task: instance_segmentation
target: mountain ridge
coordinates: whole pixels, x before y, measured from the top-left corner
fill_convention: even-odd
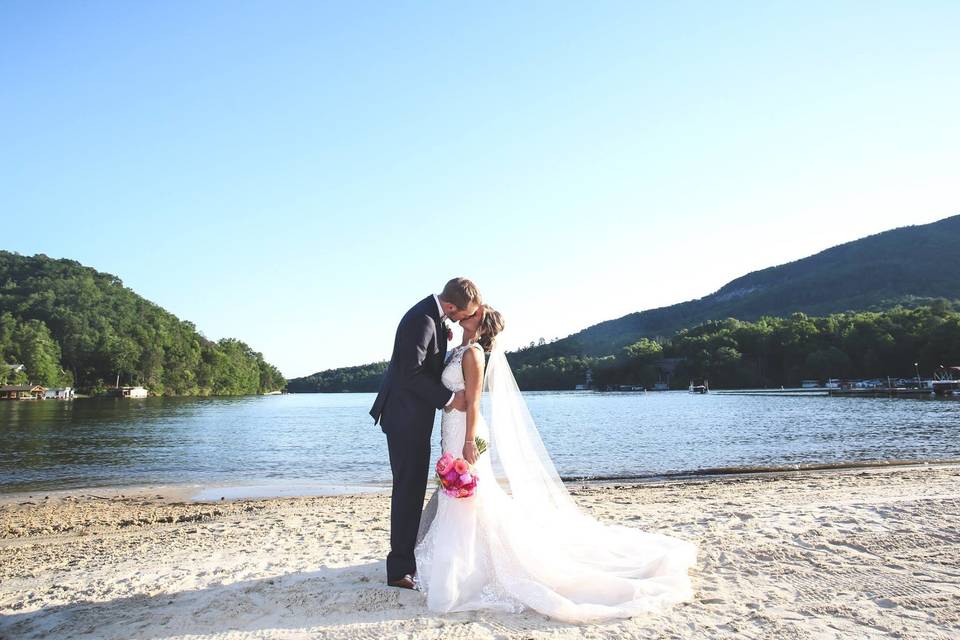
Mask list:
[[[708,295],[666,306],[632,313],[592,325],[566,337],[545,345],[530,347],[516,352],[518,365],[547,357],[578,355],[607,355],[643,337],[668,336],[683,328],[695,326],[703,322],[731,317],[741,320],[755,320],[763,316],[785,316],[795,312],[820,315],[844,311],[879,310],[901,305],[922,304],[938,298],[960,299],[960,278],[939,277],[931,271],[939,257],[947,260],[960,249],[960,214],[927,224],[899,227],[840,244],[803,258],[751,272],[732,280]],[[851,285],[852,281],[868,277],[883,284],[866,290]],[[908,251],[921,257],[914,261],[905,259]]]
[[[951,278],[945,268],[960,250],[960,214],[927,224],[899,227],[833,246],[806,257],[747,273],[732,280],[713,292],[702,297],[662,307],[635,312],[592,325],[566,337],[546,344],[522,348],[508,354],[519,380],[523,377],[523,372],[553,359],[615,356],[624,348],[645,338],[668,338],[683,329],[730,318],[749,322],[767,316],[788,316],[797,312],[823,316],[850,311],[881,311],[899,306],[914,307],[940,300],[960,300],[960,278]],[[374,390],[385,365],[383,361],[367,365],[325,370],[288,381],[291,391]]]

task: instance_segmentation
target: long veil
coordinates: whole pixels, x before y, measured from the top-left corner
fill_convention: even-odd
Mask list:
[[[484,376],[482,413],[490,431],[491,439],[489,452],[498,477],[507,484],[514,500],[535,511],[557,512],[569,515],[579,511],[558,473],[544,445],[507,360],[505,351],[498,339],[488,359]]]
[[[482,412],[490,433],[489,452],[492,469],[501,483],[493,491],[498,523],[493,552],[498,566],[498,577],[514,595],[537,610],[567,621],[582,622],[662,610],[673,603],[690,599],[693,594],[687,569],[696,563],[697,547],[688,541],[626,525],[600,522],[579,508],[564,485],[546,449],[507,360],[501,339],[490,354],[484,375]]]

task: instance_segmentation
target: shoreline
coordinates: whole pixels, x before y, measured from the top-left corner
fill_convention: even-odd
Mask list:
[[[377,493],[389,493],[392,487],[388,482],[363,484],[321,483],[283,481],[267,483],[239,482],[215,484],[188,483],[176,484],[151,484],[77,487],[66,489],[43,489],[0,493],[0,506],[27,500],[63,499],[74,496],[110,499],[121,497],[150,498],[169,503],[188,503],[203,504],[252,500],[338,496],[353,496]],[[923,460],[875,460],[828,463],[802,463],[790,465],[724,467],[651,474],[602,476],[561,476],[565,486],[626,484],[639,486],[663,483],[685,483],[720,482],[729,479],[769,476],[776,477],[819,472],[836,472],[918,467],[928,468],[960,466],[960,458]]]
[[[746,476],[798,472],[880,468],[943,465],[960,465],[960,459],[954,458],[946,459],[904,460],[903,459],[850,461],[827,463],[803,463],[765,466],[761,465],[751,466],[718,467],[644,475],[620,476],[565,476],[561,478],[565,483],[589,481],[609,482],[622,481],[642,483],[647,481],[720,478],[726,476]]]
[[[697,564],[691,571],[695,597],[664,613],[589,625],[571,625],[552,621],[535,612],[505,613],[488,611],[440,614],[426,610],[423,594],[385,586],[385,559],[389,541],[389,495],[382,493],[235,500],[213,503],[164,502],[163,493],[116,496],[68,496],[0,506],[0,637],[45,638],[285,639],[374,637],[539,639],[544,638],[783,638],[896,637],[937,640],[955,635],[960,623],[960,465],[915,465],[801,471],[638,483],[587,482],[568,488],[581,511],[602,521],[683,538],[698,545]]]

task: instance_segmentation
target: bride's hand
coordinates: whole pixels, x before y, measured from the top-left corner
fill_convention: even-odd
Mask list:
[[[474,464],[479,456],[478,450],[475,442],[473,440],[465,442],[462,452],[464,460],[471,464]]]

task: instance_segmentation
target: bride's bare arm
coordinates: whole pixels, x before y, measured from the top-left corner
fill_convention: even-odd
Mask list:
[[[465,393],[467,406],[466,411],[466,429],[463,456],[466,461],[473,464],[479,455],[475,444],[476,427],[480,414],[480,402],[482,391],[484,358],[476,348],[468,348],[463,356],[462,363],[463,374],[465,383]]]

